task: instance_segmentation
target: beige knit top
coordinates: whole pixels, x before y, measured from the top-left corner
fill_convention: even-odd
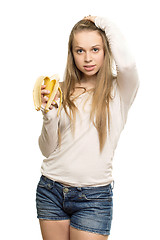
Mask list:
[[[110,110],[111,120],[110,133],[108,136],[104,147],[101,154],[99,150],[99,140],[97,131],[93,124],[90,121],[90,114],[92,95],[90,92],[86,92],[80,95],[75,101],[79,111],[76,116],[75,133],[73,137],[70,121],[63,108],[62,109],[60,114],[57,118],[57,110],[56,108],[43,115],[43,124],[41,134],[39,138],[39,146],[44,158],[41,169],[41,173],[48,178],[66,185],[83,187],[92,186],[101,186],[109,184],[113,181],[112,170],[112,163],[114,154],[119,138],[127,119],[128,111],[136,95],[139,84],[135,61],[129,51],[125,40],[122,34],[114,23],[107,19],[100,17],[96,17],[95,22],[96,26],[104,30],[108,39],[116,65],[117,71],[117,79],[113,84],[113,99],[110,103]],[[61,133],[61,145],[58,144],[58,126],[60,127]]]

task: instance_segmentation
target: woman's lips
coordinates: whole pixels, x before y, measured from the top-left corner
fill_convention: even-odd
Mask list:
[[[84,68],[86,71],[90,71],[94,70],[94,69],[96,65],[85,65]]]

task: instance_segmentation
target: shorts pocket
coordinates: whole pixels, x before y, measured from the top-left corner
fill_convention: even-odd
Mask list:
[[[89,201],[105,201],[112,202],[112,195],[113,197],[112,189],[108,188],[108,189],[101,191],[93,191],[91,190],[87,192],[84,194],[83,195],[84,198]]]
[[[47,178],[43,176],[40,178],[40,180],[38,184],[37,188],[40,187],[41,188],[52,189],[53,185],[54,184],[51,184],[48,180],[47,182]]]

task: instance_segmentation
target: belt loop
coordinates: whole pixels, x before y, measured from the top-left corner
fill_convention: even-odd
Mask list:
[[[112,181],[111,185],[112,191],[114,189],[115,181],[113,179],[113,183]]]

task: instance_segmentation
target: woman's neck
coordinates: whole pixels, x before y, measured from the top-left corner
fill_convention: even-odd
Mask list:
[[[87,89],[85,90],[92,88],[96,87],[95,86],[96,81],[96,77],[91,77],[87,78],[82,78],[80,82],[81,83],[76,83],[75,87],[83,87]]]

